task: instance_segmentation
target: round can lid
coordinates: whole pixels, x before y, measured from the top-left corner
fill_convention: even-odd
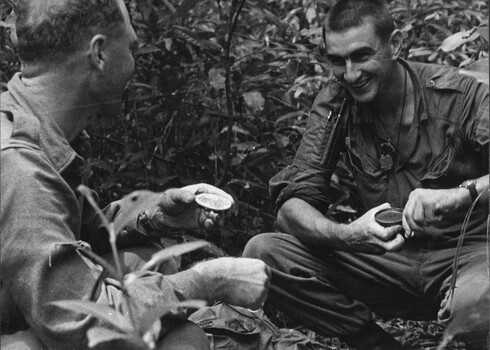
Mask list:
[[[197,195],[195,199],[196,202],[203,207],[216,211],[222,211],[227,210],[232,207],[232,202],[226,198],[218,195],[207,193],[203,193]]]

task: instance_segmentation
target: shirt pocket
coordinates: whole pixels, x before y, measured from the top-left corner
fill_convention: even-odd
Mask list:
[[[373,202],[373,199],[383,197],[387,187],[387,183],[388,179],[387,172],[380,169],[378,163],[371,157],[361,150],[363,149],[348,137],[346,137],[346,142],[348,161],[353,172],[355,179],[360,191],[359,192],[365,204]]]
[[[434,158],[430,164],[426,172],[420,180],[424,188],[437,188],[455,185],[446,183],[448,181],[454,182],[454,180],[459,183],[457,178],[461,177],[457,175],[458,171],[458,166],[455,161],[456,156],[462,144],[461,138],[455,136],[441,154]]]
[[[347,153],[350,165],[356,173],[360,173],[374,178],[378,178],[385,173],[379,167],[376,161],[371,157],[362,151],[355,141],[351,141],[353,140],[349,137],[345,137],[345,143],[347,147]]]

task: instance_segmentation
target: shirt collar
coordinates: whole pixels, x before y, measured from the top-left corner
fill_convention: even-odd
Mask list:
[[[40,124],[39,137],[39,146],[49,159],[55,168],[60,173],[69,167],[74,160],[78,158],[78,162],[84,161],[74,150],[66,138],[63,132],[55,120],[48,115],[48,110],[41,99],[37,95],[35,99],[22,82],[20,73],[16,73],[12,79],[8,82],[8,91],[18,104],[28,115],[38,119]],[[81,137],[86,138],[89,137],[84,131]]]

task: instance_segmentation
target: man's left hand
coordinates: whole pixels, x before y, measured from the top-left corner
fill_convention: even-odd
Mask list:
[[[216,227],[222,227],[226,217],[236,210],[233,198],[227,193],[220,189],[208,184],[201,183],[187,186],[179,189],[170,189],[161,194],[159,202],[157,206],[149,209],[147,212],[153,226],[159,231],[168,228],[177,228],[193,230],[204,229],[209,231]],[[217,212],[203,208],[195,202],[196,195],[202,193],[209,193],[221,196],[232,202],[232,208],[224,212]]]

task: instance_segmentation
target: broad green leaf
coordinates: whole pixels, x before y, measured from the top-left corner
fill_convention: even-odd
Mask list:
[[[114,169],[109,163],[100,159],[94,158],[91,159],[91,164],[92,166],[106,171],[110,173],[111,174],[113,173]]]
[[[236,133],[240,133],[246,135],[251,135],[251,133],[243,128],[235,124],[232,128],[232,131]],[[228,128],[227,127],[223,127],[220,132],[220,134],[226,134],[228,130]]]
[[[242,94],[242,96],[246,106],[249,108],[252,113],[256,113],[260,112],[264,109],[265,101],[264,97],[262,95],[259,91],[249,91],[251,92],[246,92]]]
[[[405,12],[408,11],[407,7],[396,7],[398,8],[394,8],[389,11],[393,14],[401,12]]]
[[[443,41],[439,49],[445,52],[449,52],[454,50],[466,43],[476,40],[480,35],[476,28],[473,28],[469,30],[456,33],[450,36]]]
[[[179,17],[184,15],[193,8],[194,8],[197,3],[199,3],[199,0],[184,0],[181,5],[177,8],[177,10],[174,15],[175,17]]]
[[[412,58],[424,56],[431,56],[429,55],[433,54],[433,50],[430,49],[426,47],[418,47],[420,48],[410,49],[408,57],[409,59]]]
[[[121,333],[116,331],[101,327],[91,327],[87,332],[88,346],[92,348],[102,343],[120,339],[135,346],[135,349],[148,349],[144,341],[135,335],[131,336],[130,335]]]
[[[225,88],[225,78],[224,74],[225,74],[224,70],[222,69],[211,68],[208,73],[208,81],[212,88],[217,89],[215,90],[220,90]]]
[[[314,28],[305,28],[301,30],[300,29],[300,34],[305,37],[316,36],[321,36],[322,34],[322,27],[318,27]]]
[[[311,6],[306,10],[305,16],[309,24],[310,22],[310,24],[316,19],[317,15],[317,12],[315,7]]]
[[[220,52],[222,48],[216,43],[210,40],[203,39],[200,35],[200,33],[192,30],[188,28],[181,26],[174,25],[172,28],[174,33],[179,37],[184,40],[192,44],[201,48],[201,49],[208,50],[214,52]]]
[[[180,244],[166,248],[152,255],[152,257],[140,270],[150,270],[161,262],[169,259],[173,257],[182,255],[209,245],[208,242],[200,240],[202,241],[198,241]]]
[[[171,51],[173,43],[173,39],[171,38],[165,38],[162,40],[165,46],[165,48],[167,51]]]
[[[89,301],[81,300],[60,300],[49,303],[62,308],[80,313],[84,313],[95,317],[115,327],[122,332],[129,334],[134,333],[134,329],[126,318],[116,310],[109,306]]]
[[[141,14],[144,21],[147,22],[149,21],[149,17],[151,12],[151,1],[149,0],[136,0],[137,6]]]
[[[477,31],[484,40],[488,43],[489,41],[489,27],[487,26],[481,26],[479,27],[478,27],[476,31]]]
[[[148,155],[146,151],[138,151],[140,152],[133,153],[128,161],[128,164],[144,159],[148,157]]]
[[[275,120],[275,125],[279,124],[279,123],[288,119],[296,119],[305,115],[305,112],[303,111],[297,111],[293,112],[287,113],[277,118],[276,122]]]
[[[156,46],[154,45],[148,44],[146,45],[141,47],[136,50],[135,55],[136,56],[141,55],[158,52],[161,52],[162,50]]]
[[[15,27],[16,17],[14,12],[12,12],[12,13],[8,15],[4,21],[0,21],[0,27],[8,28],[10,29],[14,29]]]

